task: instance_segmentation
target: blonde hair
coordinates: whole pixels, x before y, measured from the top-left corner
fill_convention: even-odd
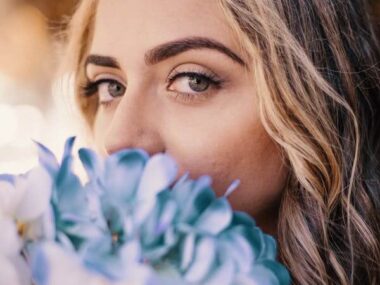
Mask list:
[[[218,0],[227,20],[235,33],[243,50],[250,56],[259,100],[261,119],[266,131],[281,147],[291,170],[280,208],[278,231],[280,258],[290,270],[295,284],[380,284],[380,222],[379,179],[377,161],[379,150],[380,93],[379,48],[370,24],[365,4],[362,0],[339,1],[331,0]],[[97,108],[97,102],[81,95],[80,89],[86,52],[91,42],[97,0],[83,0],[71,24],[71,33],[68,49],[69,61],[77,75],[77,97],[80,107],[91,127]]]

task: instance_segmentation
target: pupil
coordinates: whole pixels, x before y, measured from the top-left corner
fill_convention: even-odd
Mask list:
[[[209,85],[209,82],[206,80],[200,77],[196,76],[193,76],[189,77],[189,86],[193,91],[198,92],[202,92],[208,89]]]

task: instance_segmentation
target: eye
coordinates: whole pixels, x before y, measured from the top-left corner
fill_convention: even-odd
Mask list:
[[[100,104],[112,101],[115,98],[123,96],[125,94],[126,88],[120,83],[114,80],[109,80],[98,84],[98,90],[99,102]]]
[[[223,81],[216,76],[217,75],[200,72],[180,72],[176,73],[169,78],[169,85],[168,90],[176,93],[176,99],[182,99],[187,102],[196,99],[196,97],[199,99],[205,99],[205,96],[210,94],[212,88],[217,89],[221,88]]]
[[[88,82],[84,88],[84,94],[87,96],[91,96],[97,93],[99,98],[99,102],[100,104],[104,104],[110,102],[115,98],[123,96],[125,94],[126,88],[125,86],[116,80],[112,79],[101,79],[94,82]]]
[[[192,73],[187,73],[189,74],[183,73],[185,74],[179,74],[173,79],[171,84],[169,90],[174,91],[181,93],[185,93],[189,94],[194,93],[199,93],[207,91],[212,83],[210,79],[204,75]]]

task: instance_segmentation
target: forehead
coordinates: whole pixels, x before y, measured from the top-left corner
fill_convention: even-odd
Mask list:
[[[232,49],[235,47],[234,38],[225,18],[222,10],[219,4],[219,0],[100,0],[97,11],[95,26],[94,38],[91,50],[92,53],[120,53],[120,50],[130,53],[140,53],[153,47],[160,44],[187,37],[207,37],[218,41]]]

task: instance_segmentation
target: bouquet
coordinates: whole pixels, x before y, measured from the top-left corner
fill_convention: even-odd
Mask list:
[[[73,158],[72,151],[75,138],[69,138],[66,142],[63,156],[60,163],[48,148],[38,143],[39,166],[22,175],[0,175],[0,285],[34,285],[151,284],[163,285],[178,284],[276,284],[283,285],[290,284],[289,272],[276,259],[277,252],[275,240],[261,231],[250,216],[242,212],[233,211],[227,199],[229,194],[238,187],[238,181],[234,182],[223,197],[216,197],[211,185],[211,178],[206,175],[192,181],[187,173],[176,181],[178,168],[175,162],[168,154],[157,154],[150,157],[143,149],[128,149],[117,152],[104,159],[91,150],[84,148],[79,150],[79,156],[88,176],[87,182],[83,184],[72,169]]]

